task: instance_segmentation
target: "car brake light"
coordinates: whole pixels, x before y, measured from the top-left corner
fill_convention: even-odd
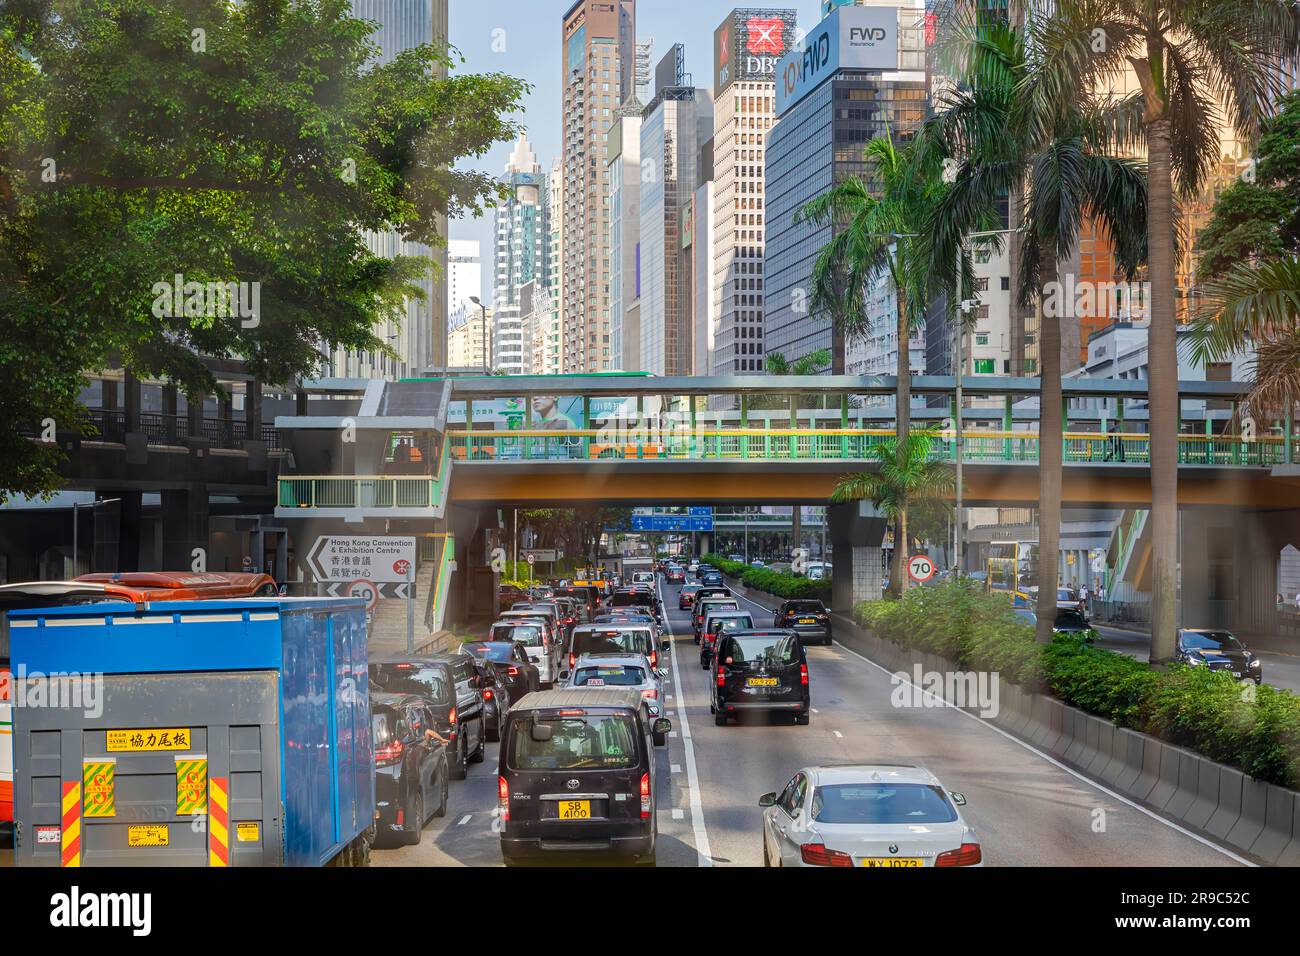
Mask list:
[[[976,843],[963,843],[960,850],[946,850],[934,858],[934,866],[973,866],[981,861],[983,857],[980,852],[980,845]]]
[[[650,689],[646,689],[641,692],[642,698],[657,699],[657,689],[652,688]]]
[[[569,658],[569,669],[571,670],[575,667],[576,661],[576,656],[574,653],[570,653]]]
[[[641,777],[640,784],[640,815],[642,819],[648,819],[650,815],[650,779],[648,773],[644,773]]]
[[[499,811],[502,822],[508,822],[509,818],[509,788],[507,780],[504,776],[498,775],[498,789]]]
[[[851,856],[844,852],[829,849],[820,843],[808,843],[800,846],[801,859],[804,863],[814,866],[850,867],[853,865]]]
[[[806,686],[809,684],[809,675],[806,663],[800,663],[800,677],[801,685]]]
[[[375,760],[377,766],[390,766],[400,761],[404,750],[404,744],[399,740],[395,740],[394,742],[375,751]]]
[[[563,709],[558,712],[560,716],[564,717],[571,716],[585,716],[586,713],[584,709],[571,708],[569,709]]]
[[[493,691],[489,689],[484,689],[483,696],[485,701],[493,699]]]
[[[448,718],[449,723],[452,727],[454,729],[457,722],[457,712],[454,706],[452,707],[449,713]]]
[[[517,676],[519,672],[518,667],[511,664],[507,669],[507,675],[511,677]]]
[[[725,686],[727,671],[725,667],[719,666],[716,679],[716,684],[719,688]]]
[[[650,663],[652,668],[657,668],[657,651],[652,651],[650,657]]]

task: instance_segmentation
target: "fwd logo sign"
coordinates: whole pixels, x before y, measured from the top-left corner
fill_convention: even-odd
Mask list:
[[[874,27],[852,27],[850,30],[850,43],[870,43],[883,42],[887,37],[887,32],[884,28]]]
[[[783,72],[782,79],[785,93],[790,96],[803,84],[827,67],[831,61],[831,37],[824,33],[814,40],[810,41],[799,59],[788,63]]]

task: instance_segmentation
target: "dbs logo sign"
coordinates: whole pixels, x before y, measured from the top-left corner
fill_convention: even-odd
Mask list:
[[[783,34],[785,23],[781,18],[750,17],[747,22],[747,51],[754,55],[768,55],[778,57],[784,53],[785,49]]]

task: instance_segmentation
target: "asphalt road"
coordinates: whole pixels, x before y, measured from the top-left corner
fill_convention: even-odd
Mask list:
[[[761,820],[757,799],[763,792],[779,790],[799,767],[832,762],[912,762],[929,768],[949,788],[967,794],[966,817],[978,831],[987,865],[1140,866],[1224,866],[1245,861],[1101,788],[979,719],[930,700],[931,706],[894,706],[892,675],[838,644],[808,650],[814,712],[809,726],[754,720],[717,728],[708,712],[707,673],[699,667],[697,647],[691,639],[688,612],[677,610],[677,586],[662,589],[674,640],[666,702],[675,732],[657,762],[659,866],[762,865]],[[471,767],[468,780],[452,783],[449,814],[427,826],[421,846],[373,852],[372,865],[501,865],[492,813],[496,803],[496,745],[491,745],[485,763]],[[770,611],[748,601],[763,624]]]

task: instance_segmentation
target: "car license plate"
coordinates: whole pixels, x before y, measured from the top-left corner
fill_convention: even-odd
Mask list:
[[[778,682],[775,677],[758,677],[754,678],[747,679],[747,686],[762,687],[776,686]]]
[[[558,818],[566,820],[582,820],[591,819],[591,808],[589,800],[559,801],[558,812]]]
[[[798,620],[798,624],[803,625],[810,625],[816,623],[814,618],[801,618]]]
[[[923,866],[923,861],[919,858],[863,858],[861,861],[861,866],[870,867],[919,867]]]

